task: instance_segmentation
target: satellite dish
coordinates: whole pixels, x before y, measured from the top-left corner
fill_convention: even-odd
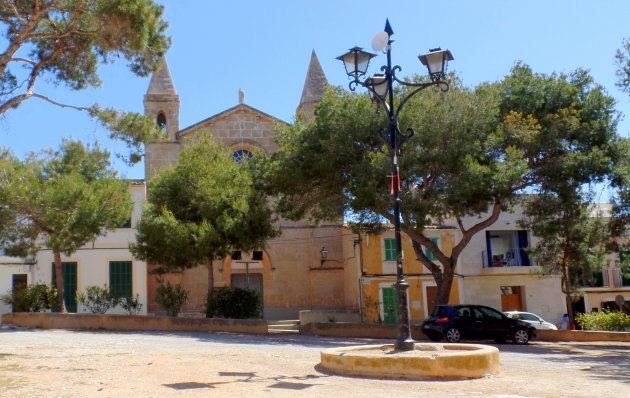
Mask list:
[[[372,44],[372,48],[375,52],[379,52],[384,50],[388,44],[389,38],[389,34],[386,32],[378,32],[373,39]]]

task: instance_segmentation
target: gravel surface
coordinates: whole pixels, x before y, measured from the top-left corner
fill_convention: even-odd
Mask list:
[[[0,397],[215,397],[392,397],[396,398],[413,397],[595,397],[630,398],[630,343],[558,343],[534,342],[526,346],[499,344],[502,371],[499,375],[473,380],[439,381],[412,381],[352,378],[327,374],[318,367],[321,349],[353,345],[390,343],[390,341],[367,339],[326,338],[310,336],[269,336],[197,333],[73,331],[11,328],[4,325],[0,330]]]

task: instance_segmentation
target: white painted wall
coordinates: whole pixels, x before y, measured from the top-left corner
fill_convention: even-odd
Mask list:
[[[129,244],[135,242],[135,226],[141,214],[142,208],[146,195],[146,184],[135,181],[129,188],[134,204],[131,228],[116,229],[98,237],[94,242],[87,244],[69,257],[62,256],[62,262],[77,262],[77,291],[82,292],[89,286],[109,286],[109,261],[132,261],[133,296],[139,295],[142,306],[141,314],[146,314],[147,304],[147,275],[145,262],[134,259],[129,250]],[[36,263],[32,268],[32,275],[28,284],[38,282],[51,283],[53,256],[52,250],[44,248],[37,253]],[[108,311],[108,314],[125,313],[120,307]],[[79,304],[77,309],[79,313],[88,311]]]
[[[13,275],[16,274],[27,274],[27,280],[30,285],[31,281],[31,265],[27,264],[23,259],[4,256],[0,256],[0,295],[4,295],[10,293],[12,289]],[[0,315],[11,312],[12,311],[12,307],[3,303],[0,300]]]

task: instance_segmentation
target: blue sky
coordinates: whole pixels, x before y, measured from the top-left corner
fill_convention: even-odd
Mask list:
[[[448,68],[456,71],[467,85],[473,86],[482,82],[499,80],[506,75],[517,60],[522,60],[538,72],[568,72],[580,67],[589,69],[596,81],[618,100],[617,110],[630,114],[630,99],[614,86],[615,78],[614,54],[624,37],[630,37],[627,19],[630,14],[630,0],[546,0],[511,1],[507,0],[371,1],[322,0],[318,1],[286,0],[220,2],[203,0],[162,0],[172,42],[167,59],[181,101],[180,129],[238,104],[238,88],[244,89],[246,104],[286,121],[291,122],[300,97],[311,52],[315,49],[330,84],[347,86],[348,81],[341,63],[334,59],[355,45],[370,49],[372,36],[383,29],[387,17],[394,31],[393,61],[402,67],[402,74],[425,73],[416,57],[434,46],[451,50],[455,58]],[[89,142],[98,141],[113,152],[125,150],[120,144],[106,140],[106,132],[80,112],[62,109],[33,98],[15,110],[8,111],[0,120],[0,145],[9,148],[20,157],[28,152],[58,146],[64,136]],[[149,78],[139,78],[130,73],[122,61],[101,68],[102,88],[75,92],[40,81],[35,90],[58,101],[76,105],[89,105],[95,102],[127,111],[143,112],[142,100],[149,83]],[[143,164],[130,168],[114,158],[115,167],[127,178],[144,178]],[[619,126],[620,135],[629,136],[630,123],[625,119]],[[385,61],[381,55],[372,62],[371,73]]]

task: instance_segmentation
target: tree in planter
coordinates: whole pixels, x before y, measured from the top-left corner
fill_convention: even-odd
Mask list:
[[[116,306],[120,303],[121,299],[111,295],[106,286],[101,287],[97,286],[88,286],[85,293],[77,293],[77,301],[82,304],[94,314],[105,314],[110,309]]]
[[[207,312],[210,317],[218,317],[235,319],[262,318],[262,298],[259,292],[251,290],[232,287],[219,289],[214,291],[212,297],[208,302],[208,307]]]
[[[547,193],[532,196],[524,205],[524,219],[520,221],[521,226],[532,231],[540,240],[530,251],[530,257],[540,265],[544,274],[553,273],[560,273],[562,291],[565,295],[567,313],[572,323],[575,324],[575,315],[573,311],[573,297],[578,291],[580,286],[592,285],[594,273],[600,271],[606,262],[605,256],[611,236],[608,223],[596,214],[597,210],[578,189],[568,190],[571,192]]]
[[[576,165],[572,179],[582,183],[605,178],[611,164],[618,160],[612,153],[617,140],[614,102],[584,71],[555,75],[534,74],[527,65],[517,64],[501,82],[468,89],[455,79],[448,93],[427,90],[409,100],[399,117],[401,132],[413,127],[416,134],[403,145],[400,154],[402,231],[411,238],[416,256],[433,275],[438,289],[436,305],[448,302],[458,258],[473,236],[493,224],[502,210],[508,209],[522,193],[540,186],[562,165]],[[278,197],[278,210],[290,219],[312,218],[316,221],[336,218],[345,212],[360,221],[370,223],[394,220],[389,192],[390,154],[375,132],[387,124],[382,115],[377,115],[367,95],[351,94],[338,89],[331,90],[319,105],[311,122],[299,119],[294,125],[286,127],[279,133],[280,150],[266,163],[266,190]],[[450,222],[457,226],[463,238],[446,254],[423,233],[426,225]],[[436,264],[424,253],[427,248],[440,264]]]
[[[120,306],[125,310],[128,315],[138,315],[142,308],[142,304],[140,302],[140,298],[138,294],[134,297],[124,297],[120,299]]]
[[[133,207],[128,190],[128,182],[116,178],[116,172],[110,169],[109,153],[97,147],[86,147],[80,142],[64,140],[59,149],[29,155],[25,161],[20,161],[6,151],[0,151],[0,245],[8,255],[25,257],[36,252],[41,247],[40,236],[44,245],[53,251],[59,309],[64,309],[64,285],[61,255],[69,256],[81,247],[103,233],[115,228],[127,219]]]
[[[168,280],[165,284],[163,278],[158,278],[158,287],[156,291],[156,302],[164,308],[166,309],[168,316],[177,316],[188,299],[189,291],[188,291],[178,284],[172,286]]]
[[[193,144],[182,152],[178,163],[175,167],[162,171],[149,182],[149,200],[137,228],[137,243],[131,246],[132,253],[138,258],[153,264],[159,264],[158,273],[188,269],[204,264],[208,265],[208,297],[212,297],[214,287],[213,260],[221,259],[235,250],[250,250],[262,247],[267,239],[278,234],[272,223],[272,213],[267,204],[265,196],[254,187],[252,174],[249,169],[249,161],[240,165],[236,163],[229,152],[206,133],[198,133]]]
[[[1,301],[8,305],[12,305],[14,312],[43,312],[52,310],[54,311],[58,310],[58,301],[56,289],[49,286],[43,283],[38,283],[33,285],[15,288],[11,292],[0,297]]]
[[[162,20],[163,7],[150,0],[98,0],[94,1],[78,0],[8,0],[0,2],[0,27],[4,32],[4,50],[0,50],[0,115],[32,98],[44,100],[54,105],[84,111],[111,130],[110,137],[121,140],[127,144],[132,152],[130,162],[139,162],[143,143],[163,139],[163,135],[153,119],[136,113],[122,113],[112,109],[103,109],[96,104],[89,106],[78,106],[60,103],[50,95],[37,89],[36,84],[38,80],[47,79],[75,90],[101,86],[97,70],[100,63],[108,63],[119,57],[126,59],[132,72],[140,76],[146,76],[158,67],[160,58],[169,47],[169,40],[164,33],[168,25]]]

